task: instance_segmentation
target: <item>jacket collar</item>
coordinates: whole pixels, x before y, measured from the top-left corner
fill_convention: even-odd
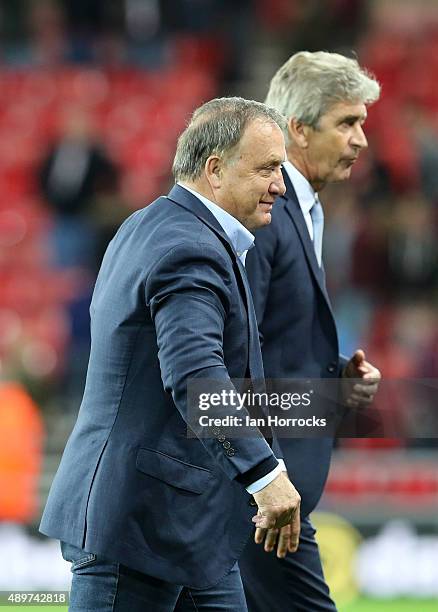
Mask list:
[[[178,183],[182,187],[194,195],[208,208],[222,227],[233,246],[238,256],[240,257],[254,246],[254,235],[236,218],[216,203],[210,200],[205,196],[193,190],[184,184]]]
[[[316,257],[313,244],[311,240],[295,190],[287,172],[283,168],[282,172],[284,181],[286,187],[286,191],[282,198],[285,202],[285,209],[291,218],[296,228],[302,244],[308,264],[320,290],[325,298],[330,307],[330,302],[325,283],[325,275],[323,267],[319,267]]]
[[[227,251],[231,254],[233,259],[237,259],[237,255],[233,246],[229,238],[224,230],[211,211],[194,195],[186,189],[177,184],[171,189],[167,197],[178,205],[191,212],[210,228],[225,244]]]

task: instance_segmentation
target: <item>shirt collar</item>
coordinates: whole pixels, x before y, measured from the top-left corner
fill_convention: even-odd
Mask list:
[[[244,256],[249,249],[253,247],[254,243],[254,235],[246,228],[234,217],[222,208],[204,196],[180,182],[177,183],[179,185],[194,195],[210,210],[225,232],[236,252],[238,256],[244,260]]]
[[[283,167],[287,173],[292,183],[296,193],[300,207],[304,215],[309,214],[311,209],[315,202],[318,196],[308,181],[300,171],[289,161],[284,161]]]

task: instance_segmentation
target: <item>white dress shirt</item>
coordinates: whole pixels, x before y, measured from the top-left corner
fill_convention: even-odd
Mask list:
[[[313,231],[313,225],[310,211],[319,195],[314,190],[306,178],[295,167],[290,161],[284,161],[283,166],[291,181],[297,196],[299,204],[303,214],[310,237],[312,241],[314,236]]]

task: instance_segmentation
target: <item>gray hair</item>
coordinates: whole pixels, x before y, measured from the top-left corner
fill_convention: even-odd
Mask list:
[[[291,56],[279,69],[272,79],[265,103],[276,109],[288,118],[293,117],[305,124],[316,128],[319,120],[336,102],[342,102],[371,104],[379,98],[381,89],[379,84],[372,74],[360,66],[357,61],[339,54],[320,51],[316,52],[301,51]]]
[[[269,107],[262,103],[248,100],[238,97],[225,97],[211,100],[195,110],[187,127],[179,137],[172,169],[175,180],[194,180],[200,177],[208,157],[215,155],[226,159],[240,141],[248,124],[257,119],[276,124],[284,131],[287,125],[284,117],[274,109]]]

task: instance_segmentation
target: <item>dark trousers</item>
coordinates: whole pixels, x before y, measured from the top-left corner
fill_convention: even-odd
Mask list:
[[[267,553],[263,551],[263,545],[256,545],[252,538],[245,549],[244,553],[239,562],[249,612],[336,612],[336,607],[329,594],[329,589],[324,578],[318,547],[314,537],[315,531],[308,517],[302,520],[299,548],[296,553],[288,553],[284,559],[279,559],[275,556],[275,552]]]
[[[95,555],[65,543],[60,543],[64,559],[71,562],[72,580],[69,610],[73,612],[201,612],[247,612],[243,588],[237,563],[219,583],[209,589],[197,590],[163,581],[131,569],[119,563],[99,558]]]

